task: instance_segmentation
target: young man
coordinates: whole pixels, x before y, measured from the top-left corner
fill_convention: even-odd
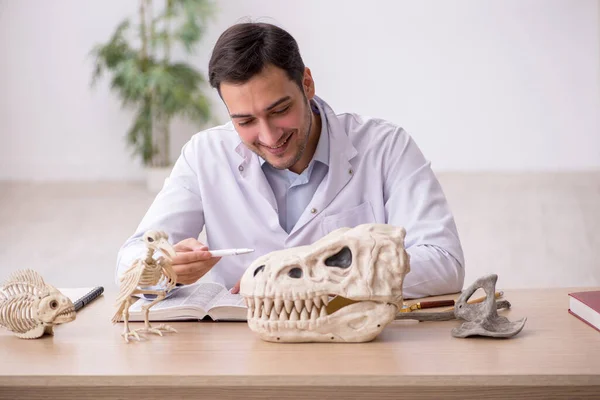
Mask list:
[[[463,254],[454,220],[440,185],[416,144],[403,129],[389,122],[353,114],[336,114],[327,103],[315,95],[315,83],[308,68],[304,66],[296,41],[285,31],[275,26],[262,23],[241,23],[226,30],[217,41],[209,65],[210,84],[217,90],[232,117],[229,123],[196,134],[183,148],[170,177],[136,230],[119,251],[117,272],[122,271],[144,251],[139,239],[148,228],[166,231],[177,252],[173,262],[179,283],[189,284],[206,275],[207,279],[221,283],[237,292],[242,274],[254,258],[275,250],[310,244],[337,228],[375,222],[403,226],[407,232],[405,244],[411,260],[411,272],[405,277],[404,294],[408,298],[457,292],[462,289],[464,279]],[[255,253],[213,259],[206,245],[196,240],[204,227],[210,249],[253,248]]]

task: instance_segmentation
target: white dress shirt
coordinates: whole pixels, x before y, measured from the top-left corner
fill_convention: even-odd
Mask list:
[[[134,233],[124,244],[118,254],[116,273],[122,272],[136,258],[144,254],[144,246],[139,239],[147,229],[165,230],[173,244],[187,238],[197,238],[205,227],[209,249],[252,248],[256,251],[245,255],[223,257],[202,280],[219,282],[229,288],[238,282],[245,270],[255,258],[275,250],[310,244],[337,228],[377,222],[401,226],[406,229],[405,247],[410,256],[411,268],[404,281],[404,298],[413,298],[461,291],[464,281],[464,257],[454,220],[442,189],[427,161],[409,134],[399,126],[383,120],[350,113],[336,114],[326,102],[316,96],[314,100],[325,117],[328,135],[328,169],[306,207],[298,211],[301,215],[288,233],[280,221],[278,200],[263,170],[260,158],[243,144],[231,122],[197,133],[185,144],[172,172]]]

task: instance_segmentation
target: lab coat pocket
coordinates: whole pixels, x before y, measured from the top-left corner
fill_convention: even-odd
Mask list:
[[[361,224],[377,222],[376,221],[371,202],[367,201],[352,208],[336,214],[326,216],[323,218],[322,225],[323,233],[327,234],[339,228],[345,227],[352,228]]]

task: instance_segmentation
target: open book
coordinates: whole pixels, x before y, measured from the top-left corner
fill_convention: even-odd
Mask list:
[[[150,308],[149,321],[201,320],[208,316],[215,321],[247,321],[247,307],[241,295],[230,293],[228,289],[218,283],[202,282],[176,288],[167,298],[157,303]],[[141,298],[129,307],[130,321],[143,321],[144,317],[141,306],[148,304],[153,300]]]

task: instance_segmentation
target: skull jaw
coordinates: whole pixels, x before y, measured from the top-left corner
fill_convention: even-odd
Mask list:
[[[338,342],[355,343],[372,341],[380,334],[387,324],[393,321],[398,310],[395,304],[369,301],[361,301],[345,307],[328,316],[320,318],[316,321],[269,321],[256,318],[252,318],[248,322],[250,329],[259,335],[262,340],[270,342]]]

